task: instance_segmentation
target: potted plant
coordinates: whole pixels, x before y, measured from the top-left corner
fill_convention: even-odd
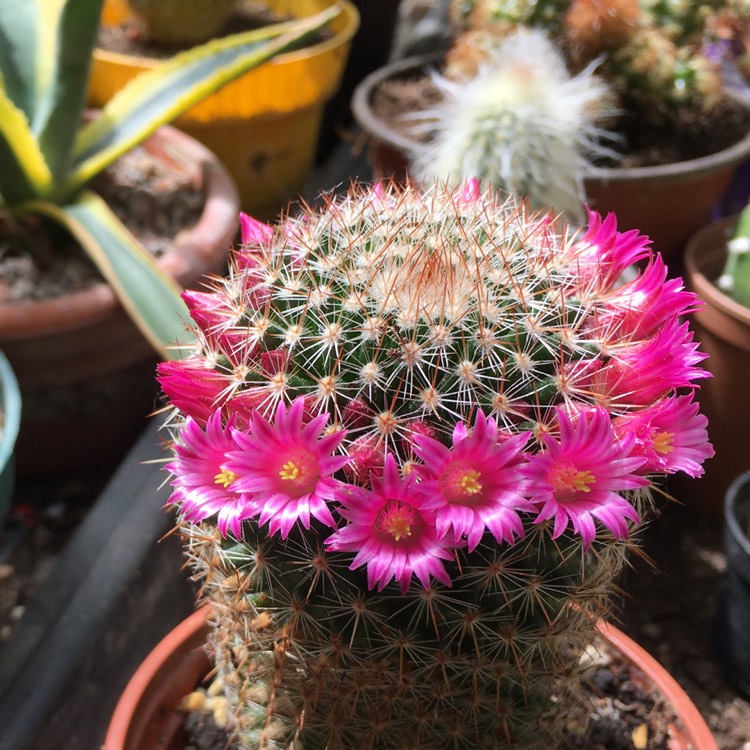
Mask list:
[[[614,216],[589,215],[589,229],[581,236],[473,181],[459,188],[382,185],[354,189],[272,227],[244,217],[243,247],[231,259],[229,276],[204,293],[185,292],[199,341],[191,357],[159,365],[159,381],[174,411],[170,506],[176,507],[189,558],[211,612],[210,647],[240,746],[371,747],[553,747],[567,729],[585,731],[581,657],[611,606],[614,582],[651,508],[650,489],[658,477],[680,471],[696,476],[712,452],[693,392],[705,374],[691,332],[679,316],[696,304],[637,232],[618,232]],[[620,286],[622,270],[641,261],[636,277]]]
[[[694,235],[688,243],[685,254],[685,271],[688,284],[698,295],[702,304],[693,314],[695,329],[702,348],[710,355],[707,366],[713,376],[701,386],[699,399],[709,419],[711,438],[717,450],[716,459],[710,463],[700,481],[676,482],[676,495],[687,498],[717,523],[722,519],[722,502],[731,484],[747,464],[746,449],[737,437],[737,425],[746,417],[750,418],[750,401],[742,397],[745,376],[750,366],[750,297],[748,293],[748,265],[744,256],[750,235],[750,210],[746,208],[740,216],[728,217],[709,225]]]
[[[716,645],[720,661],[727,678],[745,695],[750,695],[750,494],[749,489],[750,475],[746,472],[738,477],[731,485],[725,497],[724,512],[725,516],[724,543],[727,564],[716,619]]]
[[[238,75],[304,40],[337,14],[335,8],[313,18],[261,31],[228,38],[217,44],[196,48],[135,81],[95,117],[83,123],[87,79],[102,0],[71,0],[46,3],[42,14],[34,6],[0,1],[0,27],[9,53],[0,56],[2,125],[0,129],[0,190],[3,200],[1,237],[20,252],[38,249],[53,254],[66,252],[70,236],[81,246],[67,252],[85,253],[107,283],[55,299],[0,306],[0,344],[13,364],[25,396],[35,392],[44,400],[43,421],[59,400],[78,405],[83,399],[64,390],[121,370],[151,362],[153,353],[139,343],[143,337],[164,356],[181,356],[174,345],[184,330],[185,307],[178,294],[182,285],[194,284],[204,272],[219,271],[236,226],[236,193],[221,167],[199,144],[170,130],[157,135],[148,148],[164,165],[192,164],[193,177],[206,191],[205,211],[194,232],[178,242],[178,254],[170,253],[157,264],[88,184],[117,160],[187,108]],[[18,449],[29,457],[26,466],[39,470],[60,459],[87,462],[96,454],[99,433],[76,429],[68,413],[52,427],[47,420],[38,432],[25,420]],[[113,423],[111,408],[126,403],[132,371],[113,393],[95,393],[90,403],[105,401],[104,412],[89,418],[89,425]],[[131,440],[133,435],[124,424],[115,423],[112,431]],[[144,413],[131,405],[121,410],[124,418]],[[146,394],[145,412],[151,408],[153,395]],[[124,317],[122,309],[137,326],[140,336]]]
[[[578,103],[568,96],[570,118],[559,107],[560,83],[538,105],[557,125],[557,136],[590,119],[600,128],[599,134],[584,126],[577,145],[577,177],[583,188],[580,197],[599,211],[615,211],[622,226],[646,232],[669,261],[693,232],[708,221],[736,166],[750,153],[748,109],[725,90],[717,56],[732,65],[727,49],[740,38],[734,27],[742,21],[733,2],[718,3],[708,12],[695,12],[696,6],[667,6],[656,2],[593,3],[583,0],[521,4],[488,0],[453,2],[454,43],[448,53],[398,61],[377,71],[362,83],[352,102],[356,118],[373,140],[372,158],[376,171],[411,168],[415,162],[436,162],[436,149],[441,146],[453,180],[467,178],[479,159],[470,157],[461,165],[462,155],[483,142],[488,161],[501,149],[491,133],[505,133],[513,139],[513,119],[493,108],[492,90],[497,91],[498,69],[505,67],[507,37],[529,27],[548,36],[564,58],[567,74],[589,84],[588,97],[580,91]],[[515,70],[518,90],[514,113],[524,112],[532,95],[544,90],[532,82],[544,56],[535,35],[530,35],[526,58]],[[407,110],[425,109],[416,129],[414,112],[400,118],[395,100],[403,96]],[[537,144],[543,163],[554,162],[553,152]],[[528,129],[518,127],[522,142],[532,140]],[[507,127],[489,126],[504,117]],[[486,91],[485,101],[477,101],[477,91]],[[418,96],[414,84],[421,82]]]
[[[184,113],[176,122],[176,126],[206,145],[226,166],[237,185],[244,210],[270,218],[302,189],[313,165],[325,104],[337,92],[347,62],[351,41],[358,27],[359,15],[350,0],[339,0],[340,14],[330,24],[330,34],[301,49],[281,55],[268,65],[238,78],[233,83]],[[161,62],[144,47],[141,52],[113,51],[100,46],[95,49],[88,100],[92,106],[102,106],[125,84],[145,71],[157,68]],[[269,0],[262,4],[277,17],[303,18],[332,7],[336,0]],[[133,13],[126,2],[108,0],[112,10],[103,17],[104,29],[133,23]],[[189,18],[190,3],[147,3],[159,8],[161,19],[170,13]],[[156,27],[160,31],[182,27],[183,22],[161,20]],[[188,28],[202,28],[198,22],[189,21]],[[206,26],[206,34],[216,32],[217,28]],[[198,3],[199,9],[205,9],[205,3]],[[147,28],[145,34],[157,35]]]

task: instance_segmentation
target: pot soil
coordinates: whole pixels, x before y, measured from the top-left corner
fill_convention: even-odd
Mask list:
[[[652,239],[655,247],[678,272],[683,245],[693,233],[710,221],[712,211],[728,187],[737,166],[750,155],[750,112],[740,104],[727,103],[725,109],[716,113],[716,122],[702,123],[699,133],[684,136],[657,128],[650,134],[639,133],[640,150],[623,157],[622,162],[589,168],[584,175],[584,188],[589,206],[602,213],[615,212],[620,230],[638,229]],[[410,154],[420,143],[410,132],[415,123],[412,115],[436,105],[440,95],[425,72],[439,65],[440,57],[431,54],[401,60],[382,67],[364,79],[355,92],[352,105],[355,118],[368,136],[370,159],[375,177],[403,180],[408,174]],[[676,142],[683,147],[675,151]],[[413,119],[403,120],[406,113]]]
[[[593,717],[583,745],[571,741],[567,750],[578,748],[626,748],[629,739],[643,750],[716,750],[716,745],[704,721],[684,692],[662,667],[629,638],[612,626],[603,624],[599,629],[603,644],[597,650],[608,655],[610,661],[598,663],[589,672],[592,687]],[[160,642],[139,668],[127,686],[115,711],[102,750],[185,750],[196,745],[186,745],[185,714],[178,709],[183,697],[195,689],[209,672],[210,665],[203,647],[207,637],[208,608],[204,607],[192,615]],[[619,707],[618,698],[631,702],[640,701],[643,705],[640,710],[632,706],[630,714],[612,710],[613,700]],[[186,723],[204,726],[204,730],[216,736],[216,728],[199,718]],[[219,734],[217,748],[225,746],[228,738]],[[645,737],[647,744],[636,744]]]
[[[0,349],[5,352],[18,378],[25,406],[16,452],[19,474],[74,470],[113,462],[122,455],[146,424],[146,416],[154,409],[157,390],[153,376],[156,356],[120,306],[109,286],[97,278],[94,269],[73,251],[72,265],[62,272],[53,264],[48,272],[28,282],[20,271],[31,268],[17,257],[6,256],[5,300],[0,306]],[[101,191],[121,218],[160,256],[158,263],[184,287],[196,286],[205,273],[216,273],[222,270],[226,252],[237,228],[239,205],[235,188],[225,170],[206,148],[173,128],[163,128],[119,166],[120,184],[112,183]],[[22,287],[33,290],[36,286],[58,296],[24,299]],[[60,277],[73,288],[57,288]],[[186,226],[180,231],[172,224],[175,219]],[[143,186],[151,175],[151,191]],[[141,161],[151,162],[143,173]]]
[[[270,219],[290,200],[296,198],[312,170],[325,104],[339,88],[353,37],[359,25],[358,12],[349,0],[342,0],[343,13],[330,24],[330,31],[317,42],[297,51],[283,54],[231,82],[176,120],[175,125],[207,146],[227,168],[238,187],[243,210],[259,218]],[[154,45],[145,44],[132,16],[122,0],[108,0],[105,6],[99,48],[95,49],[90,79],[89,104],[96,107],[102,106],[126,83],[143,72],[159,66],[159,57],[175,54],[175,48],[154,50]],[[334,0],[275,0],[266,3],[272,14],[265,16],[250,13],[236,17],[226,29],[226,33],[245,30],[281,18],[309,16],[332,5]]]
[[[713,376],[703,381],[697,395],[702,411],[708,419],[708,433],[717,454],[705,465],[705,474],[699,479],[671,477],[670,488],[677,498],[699,506],[717,525],[722,519],[722,501],[732,481],[750,466],[746,442],[740,437],[750,418],[750,398],[747,387],[747,378],[750,371],[750,311],[722,292],[714,283],[721,273],[726,257],[726,243],[733,233],[737,217],[731,217],[703,228],[688,243],[685,255],[685,273],[687,284],[703,301],[704,307],[693,314],[693,328],[701,350],[709,355],[705,365]]]

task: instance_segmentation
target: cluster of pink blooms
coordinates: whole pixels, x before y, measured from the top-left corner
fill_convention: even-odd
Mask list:
[[[607,303],[596,321],[602,348],[613,347],[607,358],[578,359],[560,378],[576,383],[573,391],[595,394],[586,401],[571,396],[549,409],[546,424],[515,432],[497,416],[475,408],[466,421],[455,421],[449,446],[427,430],[414,430],[405,461],[372,435],[354,440],[344,425],[332,424],[329,413],[315,413],[314,397],[303,395],[262,410],[240,390],[229,388],[229,375],[198,357],[161,364],[159,377],[163,390],[185,419],[174,446],[175,458],[169,465],[174,490],[170,499],[189,522],[214,518],[222,535],[243,536],[243,522],[250,521],[285,540],[295,527],[325,529],[321,539],[329,552],[353,553],[352,569],[366,567],[369,588],[381,589],[395,579],[406,592],[414,576],[427,588],[432,578],[448,586],[452,583],[445,564],[461,552],[470,555],[489,534],[500,544],[512,545],[525,536],[525,525],[551,521],[553,539],[572,529],[587,549],[597,536],[597,521],[619,540],[627,537],[630,525],[640,520],[627,492],[649,486],[655,475],[680,471],[699,477],[702,462],[714,453],[707,438],[706,421],[694,399],[695,381],[707,374],[698,365],[703,358],[681,316],[696,308],[696,298],[667,276],[665,266],[636,232],[617,233],[613,217],[603,220],[591,213],[589,230],[575,251],[580,275]],[[194,317],[203,330],[210,331],[219,302],[210,294],[186,293]],[[271,229],[244,217],[244,242],[257,246]],[[615,284],[625,267],[644,258],[649,261],[632,282]],[[281,358],[266,357],[269,374],[285,365]],[[364,458],[357,446],[369,454],[367,473],[352,470]],[[590,248],[590,266],[582,248]]]

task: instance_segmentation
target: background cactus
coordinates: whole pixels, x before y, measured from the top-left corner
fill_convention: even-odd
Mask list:
[[[718,287],[743,305],[750,308],[750,204],[740,214],[733,238],[727,244],[727,257],[723,271],[717,282]]]
[[[688,158],[699,156],[706,143],[706,121],[711,118],[720,119],[736,116],[724,88],[722,61],[735,60],[741,66],[746,54],[746,28],[738,19],[747,18],[746,0],[716,0],[706,3],[623,0],[566,0],[521,3],[496,0],[453,3],[451,17],[456,29],[454,42],[446,57],[446,74],[448,78],[465,80],[475,75],[505,37],[521,26],[543,29],[560,47],[570,71],[575,74],[595,64],[597,74],[607,82],[623,124],[617,128],[634,142],[622,142],[621,152],[627,154],[640,147],[638,130],[659,129],[666,133],[686,132],[680,146]],[[731,144],[715,143],[715,149]]]
[[[227,22],[238,9],[241,0],[127,0],[127,4],[144,25],[148,38],[154,42],[168,46],[190,46],[206,41],[218,35]]]
[[[606,133],[597,125],[607,112],[608,91],[604,82],[587,69],[575,76],[569,75],[563,56],[542,31],[519,28],[495,45],[472,76],[457,81],[435,73],[432,80],[441,94],[441,104],[419,115],[426,118],[430,137],[413,156],[412,172],[421,180],[448,179],[457,183],[476,177],[481,183],[528,199],[532,208],[565,212],[568,221],[583,221],[582,173],[591,156],[612,153],[606,149]]]
[[[691,333],[679,319],[696,301],[649,251],[647,239],[592,214],[586,234],[577,234],[471,183],[454,191],[439,183],[423,193],[411,186],[359,188],[271,227],[243,218],[243,242],[226,279],[217,279],[209,293],[185,293],[200,341],[189,358],[160,365],[159,378],[175,412],[171,502],[178,508],[189,557],[213,610],[212,651],[234,718],[233,728],[247,748],[554,748],[568,728],[586,723],[578,662],[599,618],[611,610],[613,585],[640,519],[649,507],[652,478],[681,470],[696,476],[711,450],[693,395],[693,382],[704,375]],[[632,282],[619,284],[623,269],[639,259],[645,264]]]

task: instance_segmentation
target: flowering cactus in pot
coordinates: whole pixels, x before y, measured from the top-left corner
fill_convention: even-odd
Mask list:
[[[243,216],[243,242],[225,279],[215,279],[209,292],[186,292],[199,342],[188,357],[160,365],[159,381],[174,410],[171,485],[189,558],[212,607],[211,651],[231,709],[233,734],[247,748],[556,748],[567,727],[586,724],[580,657],[612,603],[613,583],[651,506],[651,491],[658,476],[679,471],[698,476],[712,451],[693,393],[704,372],[692,333],[679,316],[697,305],[637,231],[617,232],[615,217],[590,214],[586,232],[575,232],[471,182],[459,187],[361,186],[270,227]],[[642,271],[623,284],[622,271],[638,260]]]

